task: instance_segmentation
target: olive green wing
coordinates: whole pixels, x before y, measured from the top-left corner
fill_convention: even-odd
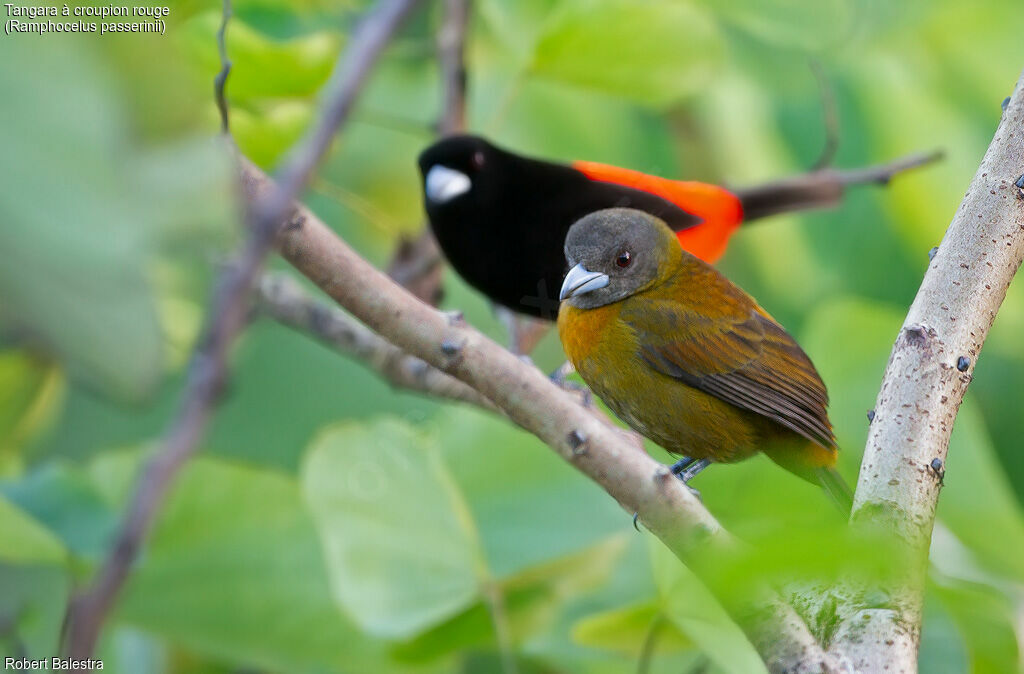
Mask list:
[[[835,448],[835,440],[826,410],[828,399],[826,389],[811,361],[789,334],[751,301],[719,303],[706,314],[689,310],[680,302],[651,299],[643,303],[643,310],[626,309],[621,317],[637,332],[641,358],[655,370],[743,409],[763,415],[825,448]]]

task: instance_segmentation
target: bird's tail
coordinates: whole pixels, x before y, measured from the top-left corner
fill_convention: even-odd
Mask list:
[[[846,515],[852,511],[853,493],[837,470],[833,467],[820,467],[816,469],[817,480],[823,488],[837,505]]]

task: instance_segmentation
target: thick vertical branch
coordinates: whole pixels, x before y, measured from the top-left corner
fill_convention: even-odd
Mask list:
[[[70,603],[66,621],[65,652],[79,661],[91,657],[103,624],[140,551],[156,513],[175,476],[197,448],[204,434],[228,369],[228,351],[245,324],[249,293],[271,248],[280,223],[290,217],[293,201],[301,192],[317,164],[326,153],[336,132],[344,124],[369,73],[388,40],[419,0],[384,0],[357,28],[329,85],[319,121],[289,156],[280,173],[279,183],[252,204],[247,216],[248,233],[235,262],[221,274],[206,319],[206,325],[192,360],[180,408],[152,459],[144,469],[111,552],[90,587]]]
[[[906,551],[911,567],[893,584],[882,589],[889,598],[885,608],[856,607],[835,641],[835,648],[851,657],[859,671],[915,672],[920,633],[924,575],[950,434],[985,338],[1024,255],[1024,192],[1021,187],[1024,170],[1024,77],[1023,73],[994,137],[960,207],[931,262],[892,351],[875,408],[856,491],[852,521],[857,526],[878,526],[892,534]]]

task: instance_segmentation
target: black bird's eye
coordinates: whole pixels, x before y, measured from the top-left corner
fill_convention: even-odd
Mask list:
[[[485,161],[485,157],[483,151],[478,151],[473,154],[472,160],[472,165],[474,169],[479,170],[483,168]]]
[[[618,256],[615,261],[616,265],[621,268],[626,268],[631,264],[632,260],[631,254],[627,251],[622,251]]]

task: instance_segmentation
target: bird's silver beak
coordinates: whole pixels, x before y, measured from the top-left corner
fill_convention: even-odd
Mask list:
[[[466,174],[441,165],[434,165],[427,173],[425,180],[425,193],[428,200],[437,204],[442,204],[470,190],[471,186],[471,180]]]
[[[585,294],[609,285],[609,276],[603,273],[589,271],[580,263],[571,268],[564,279],[560,292],[559,299],[564,300],[576,296]]]

